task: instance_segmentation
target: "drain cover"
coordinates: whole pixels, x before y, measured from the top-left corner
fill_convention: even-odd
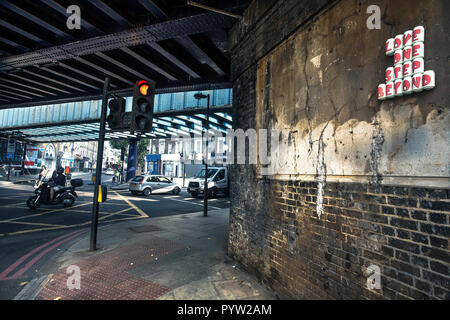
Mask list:
[[[164,230],[156,226],[152,225],[146,225],[144,226],[131,227],[128,229],[134,232],[139,233],[152,232]]]

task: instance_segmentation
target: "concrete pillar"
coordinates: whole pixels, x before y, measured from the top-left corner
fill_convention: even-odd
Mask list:
[[[137,156],[137,144],[138,140],[136,139],[130,139],[129,144],[128,160],[127,173],[126,181],[128,181],[133,178],[134,178],[136,174]]]

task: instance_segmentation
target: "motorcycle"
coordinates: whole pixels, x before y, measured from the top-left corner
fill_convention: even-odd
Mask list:
[[[81,187],[83,183],[82,179],[74,179],[70,180],[71,187],[60,187],[59,190],[55,190],[54,200],[50,199],[50,187],[52,184],[52,179],[49,180],[44,178],[35,185],[34,195],[30,196],[26,202],[27,206],[31,209],[37,209],[42,204],[53,205],[62,204],[66,207],[72,206],[78,196],[75,190],[76,187]]]

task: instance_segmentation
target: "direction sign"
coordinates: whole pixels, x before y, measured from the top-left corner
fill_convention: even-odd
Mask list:
[[[16,142],[15,139],[8,139],[7,153],[15,153],[16,146]]]

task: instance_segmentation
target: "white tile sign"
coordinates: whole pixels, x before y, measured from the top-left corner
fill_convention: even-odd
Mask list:
[[[393,66],[386,69],[385,76],[385,83],[378,85],[378,99],[383,100],[422,91],[423,90],[429,90],[435,88],[435,73],[431,70],[425,71],[424,66],[424,50],[425,30],[423,26],[418,26],[413,29],[405,32],[387,40],[385,52],[387,56],[393,56],[394,60]]]

